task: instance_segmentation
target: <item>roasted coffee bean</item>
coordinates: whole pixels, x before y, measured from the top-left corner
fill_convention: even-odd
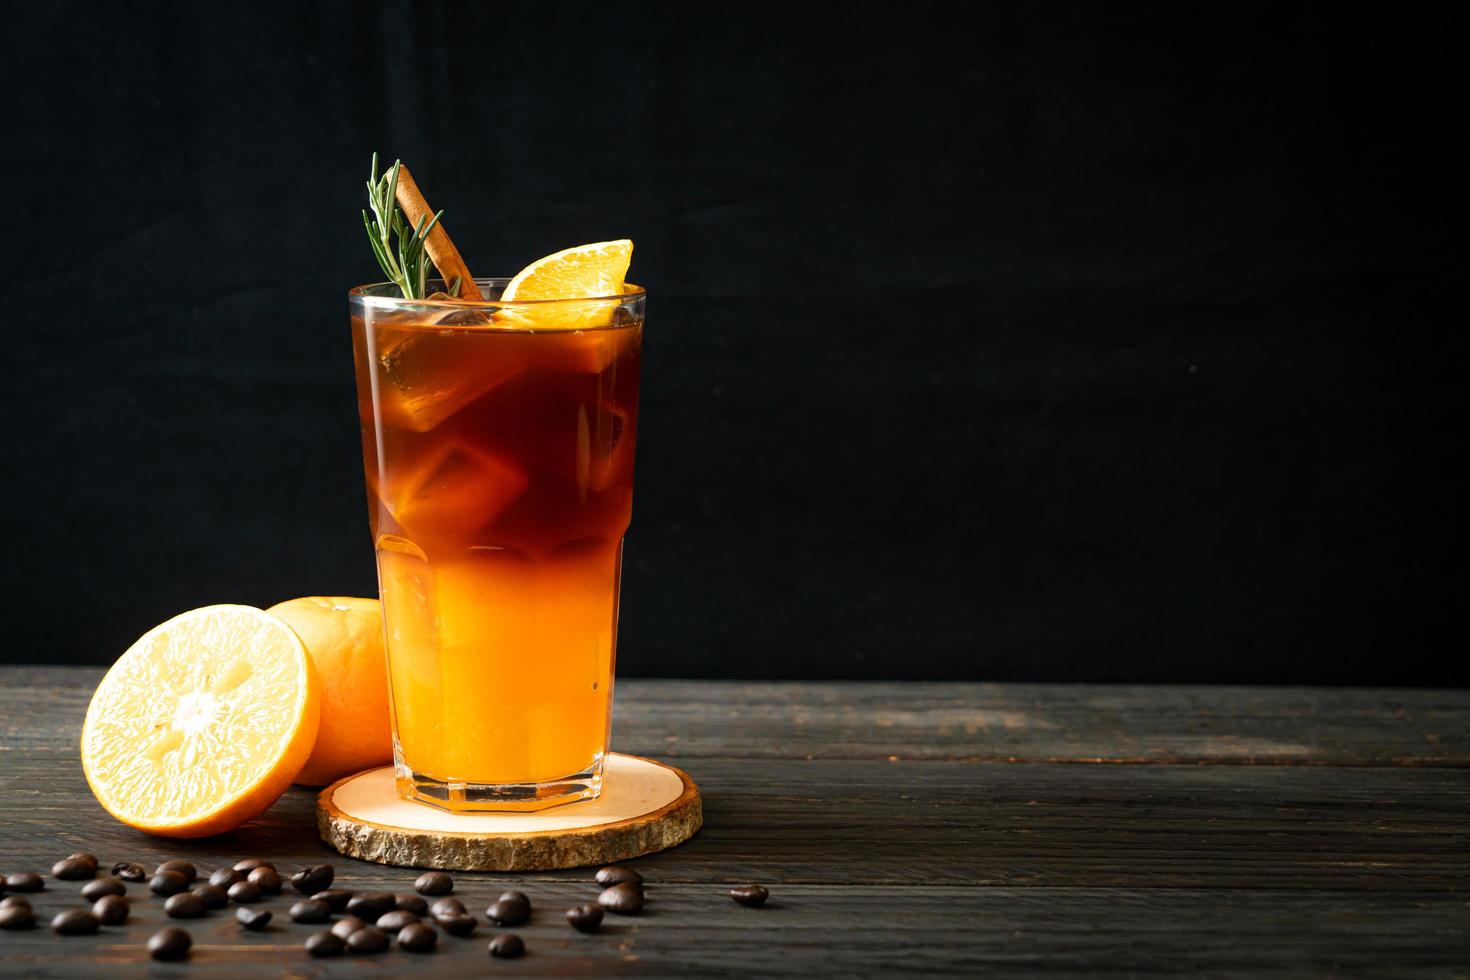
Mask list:
[[[272,895],[279,894],[282,889],[283,880],[275,868],[268,866],[261,866],[249,870],[247,880],[259,887],[264,894]]]
[[[81,888],[81,896],[89,901],[94,901],[108,895],[125,895],[128,890],[120,879],[110,876],[90,881]]]
[[[525,903],[529,909],[531,903],[529,898],[523,892],[516,890],[508,890],[501,893],[498,900]]]
[[[425,953],[431,951],[437,943],[437,932],[429,926],[419,921],[405,926],[397,933],[397,939],[400,947],[406,951],[417,953]]]
[[[531,909],[528,901],[502,898],[491,904],[486,911],[487,918],[501,926],[515,926],[525,922],[530,918]]]
[[[312,957],[324,957],[341,955],[345,948],[345,941],[338,936],[329,931],[324,930],[314,933],[307,938],[304,944],[305,949]]]
[[[492,957],[501,958],[520,958],[525,952],[524,942],[518,935],[511,933],[501,933],[489,942],[488,951]]]
[[[32,908],[27,904],[22,904],[18,901],[11,903],[8,898],[5,904],[0,904],[0,929],[15,930],[32,928],[35,924],[35,918]]]
[[[604,917],[604,911],[600,905],[593,903],[588,903],[566,910],[566,918],[571,926],[581,932],[588,933],[597,931]]]
[[[95,933],[100,926],[100,920],[92,911],[84,909],[68,909],[56,915],[51,922],[51,929],[59,935],[79,935]]]
[[[192,937],[185,929],[178,927],[167,927],[154,934],[149,940],[147,946],[150,955],[154,960],[167,961],[179,960],[186,957],[192,944]]]
[[[413,913],[419,916],[424,916],[428,914],[428,904],[425,899],[418,895],[409,893],[398,893],[394,895],[396,909]]]
[[[166,871],[175,871],[184,876],[188,884],[192,885],[198,877],[197,867],[191,862],[182,860],[172,860],[161,863],[155,870],[155,874]]]
[[[161,897],[167,897],[187,891],[189,887],[189,881],[184,875],[176,871],[165,871],[154,875],[150,881],[149,886],[150,891]]]
[[[149,877],[145,869],[142,865],[132,862],[119,862],[114,864],[110,870],[110,874],[126,882],[142,882],[147,881]]]
[[[331,931],[344,940],[348,939],[352,933],[364,928],[369,924],[357,916],[345,916],[332,925]]]
[[[606,887],[626,882],[630,882],[641,885],[643,881],[641,874],[630,868],[618,865],[609,865],[598,870],[595,877],[597,883]]]
[[[52,876],[60,880],[83,880],[94,877],[98,869],[97,860],[93,855],[78,852],[52,865]]]
[[[416,891],[423,895],[436,896],[446,895],[452,892],[454,888],[454,879],[447,873],[440,871],[429,871],[419,876],[416,880],[414,886]]]
[[[644,895],[641,887],[630,882],[624,882],[605,889],[598,897],[598,904],[607,911],[622,915],[635,915],[641,912],[644,905]]]
[[[305,895],[311,895],[329,888],[334,880],[334,868],[330,865],[323,864],[304,868],[292,875],[290,881],[294,889]]]
[[[10,892],[25,893],[41,892],[45,887],[45,882],[40,874],[32,871],[10,873],[5,879],[5,886]]]
[[[383,914],[377,919],[375,924],[378,928],[392,932],[396,932],[408,925],[420,921],[419,917],[410,912],[399,910],[393,910]]]
[[[206,896],[202,896],[196,892],[181,892],[168,898],[164,906],[165,914],[173,918],[195,918],[203,916],[209,907],[209,901]]]
[[[340,914],[344,912],[355,893],[345,889],[327,889],[309,896],[313,899],[325,902],[334,914]]]
[[[331,908],[326,902],[316,899],[305,899],[297,902],[291,906],[289,913],[291,919],[298,923],[319,923],[327,921],[331,914]]]
[[[186,891],[189,885],[188,879],[182,874],[176,871],[163,871],[154,875],[150,882],[150,890],[155,894],[161,896],[171,896]]]
[[[374,921],[387,912],[392,911],[395,907],[395,899],[391,893],[381,892],[364,892],[353,895],[346,905],[346,911],[350,914],[356,915],[369,921]]]
[[[200,898],[209,909],[216,909],[225,907],[228,903],[228,894],[225,889],[213,884],[206,883],[193,888],[191,893]]]
[[[236,918],[240,925],[251,931],[263,931],[272,919],[272,912],[264,909],[242,907],[237,909]]]
[[[115,894],[111,894],[100,897],[93,905],[92,911],[104,925],[117,925],[126,921],[130,913],[130,906],[127,899]]]
[[[429,911],[431,915],[437,918],[447,914],[464,914],[467,910],[463,903],[460,899],[452,897],[443,897],[435,900],[430,906]]]
[[[758,907],[765,903],[769,895],[768,889],[755,883],[730,889],[729,894],[734,901],[746,907]]]
[[[230,886],[227,893],[229,899],[235,903],[247,904],[260,901],[264,894],[259,886],[249,881],[240,881]]]
[[[246,873],[232,867],[218,869],[212,873],[208,880],[210,884],[227,889],[236,883],[245,880]]]
[[[346,940],[349,951],[358,954],[374,954],[382,952],[388,948],[389,942],[388,934],[376,927],[367,927],[354,931]]]
[[[267,860],[255,858],[251,858],[236,862],[233,866],[235,870],[247,873],[259,868],[268,868],[275,870],[274,864]]]
[[[18,906],[23,907],[28,910],[32,908],[30,901],[22,896],[16,895],[14,896],[8,896],[0,900],[0,908],[12,906]]]
[[[458,913],[437,917],[435,921],[449,934],[462,937],[473,933],[477,925],[475,917],[466,913]]]

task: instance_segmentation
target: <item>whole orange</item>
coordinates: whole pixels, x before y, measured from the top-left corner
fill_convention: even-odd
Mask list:
[[[381,611],[378,600],[352,597],[303,597],[279,603],[267,611],[285,621],[301,639],[313,662],[321,696],[321,718],[314,749],[295,781],[306,786],[324,786],[343,776],[392,761],[391,724]]]

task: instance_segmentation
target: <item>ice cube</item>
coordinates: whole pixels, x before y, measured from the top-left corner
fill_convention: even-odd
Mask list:
[[[571,479],[580,487],[595,491],[606,490],[619,471],[619,465],[628,452],[619,452],[623,447],[623,434],[627,424],[627,415],[619,408],[607,403],[592,405],[584,404],[579,408],[576,452],[570,462],[561,456],[557,460],[559,473]]]
[[[432,450],[428,458],[403,476],[389,475],[387,501],[393,517],[410,535],[421,536],[437,533],[461,534],[471,532],[487,524],[526,488],[528,481],[523,469],[480,448],[458,439],[446,439]]]
[[[489,342],[495,338],[455,335],[454,342],[439,334],[406,333],[399,336],[377,351],[378,376],[384,383],[377,394],[379,411],[385,423],[425,433],[485,393],[521,373],[525,368],[524,359],[499,356]],[[476,311],[455,311],[476,315]]]

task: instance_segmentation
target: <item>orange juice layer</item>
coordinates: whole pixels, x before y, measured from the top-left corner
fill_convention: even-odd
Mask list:
[[[407,541],[386,535],[378,551],[382,595],[389,632],[390,678],[398,743],[404,760],[417,774],[445,781],[500,784],[550,781],[588,769],[607,741],[614,653],[620,543],[582,546],[570,553],[532,560],[511,552],[489,550],[467,560],[430,563]]]

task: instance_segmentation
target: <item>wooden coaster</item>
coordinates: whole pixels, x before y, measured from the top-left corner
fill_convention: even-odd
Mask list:
[[[675,846],[690,838],[702,826],[702,805],[698,788],[684,771],[647,758],[613,753],[606,758],[602,796],[529,813],[457,814],[399,797],[391,765],[345,777],[322,791],[317,802],[317,822],[321,839],[345,855],[382,864],[456,870],[525,871],[608,864]]]

